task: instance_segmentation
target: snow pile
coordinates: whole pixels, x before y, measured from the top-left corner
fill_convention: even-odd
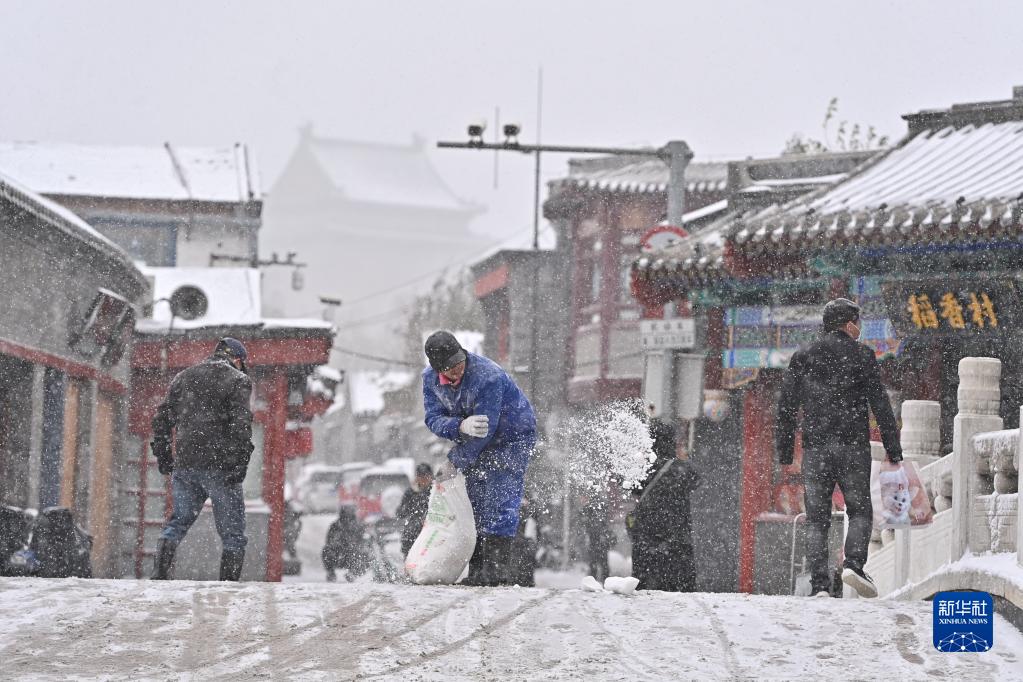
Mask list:
[[[634,577],[607,577],[603,585],[592,576],[587,576],[582,579],[580,585],[581,589],[586,592],[609,593],[614,593],[629,596],[634,594],[638,586],[639,580]]]
[[[607,577],[604,584],[604,589],[611,592],[628,596],[634,594],[639,582],[638,578],[632,577]]]
[[[648,425],[632,402],[614,402],[601,407],[585,416],[571,419],[564,432],[569,452],[569,465],[571,478],[579,488],[600,491],[606,490],[609,480],[617,480],[626,491],[638,487],[648,475],[655,458],[652,448],[653,444]]]

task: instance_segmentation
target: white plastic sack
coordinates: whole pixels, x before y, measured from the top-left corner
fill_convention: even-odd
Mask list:
[[[876,461],[872,463],[871,480],[871,498],[874,516],[874,527],[878,529],[907,529],[925,526],[932,522],[933,516],[930,502],[920,478],[918,468],[915,462],[901,462],[897,464]]]
[[[458,580],[473,554],[476,542],[476,535],[474,515],[468,496],[463,474],[458,473],[454,478],[433,484],[431,492],[426,520],[422,530],[408,553],[405,563],[405,572],[416,584],[453,584]]]

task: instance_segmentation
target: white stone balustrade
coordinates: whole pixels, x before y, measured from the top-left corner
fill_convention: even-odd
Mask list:
[[[927,401],[908,401],[902,404],[903,427],[902,436],[905,459],[920,464],[921,481],[926,488],[935,513],[933,525],[918,530],[875,533],[866,570],[873,575],[882,595],[898,592],[904,595],[926,588],[940,569],[970,554],[979,554],[1015,552],[1016,561],[1023,567],[1023,506],[1019,502],[1019,467],[1023,445],[1020,429],[1005,430],[999,414],[1001,362],[992,358],[965,358],[960,362],[959,411],[954,420],[953,453],[938,459],[940,407]],[[882,459],[885,451],[876,443],[872,452],[874,459]],[[974,589],[968,583],[961,588]]]
[[[940,455],[940,404],[936,401],[908,400],[903,402],[901,408],[902,426],[900,438],[905,460],[917,462],[922,467],[937,460]]]
[[[973,455],[972,438],[978,434],[1002,430],[1003,422],[999,415],[1001,362],[994,358],[981,358],[967,357],[959,361],[958,413],[954,419],[953,436],[952,534],[951,551],[952,560],[958,560],[970,550],[971,519],[973,506],[972,501],[978,492],[977,487],[985,483],[976,475],[977,467]]]

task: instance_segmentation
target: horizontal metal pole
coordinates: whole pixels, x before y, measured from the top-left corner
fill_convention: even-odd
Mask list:
[[[612,155],[628,155],[656,157],[661,155],[663,150],[649,147],[634,148],[599,147],[583,146],[549,145],[515,144],[517,143],[453,142],[438,141],[437,148],[446,148],[507,151],[517,151],[521,153],[549,152],[564,153],[586,153]]]

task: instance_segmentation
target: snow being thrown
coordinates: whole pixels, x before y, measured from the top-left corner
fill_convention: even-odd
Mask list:
[[[646,479],[656,458],[653,449],[653,442],[647,421],[642,417],[642,409],[638,401],[618,401],[602,405],[585,415],[571,418],[562,433],[568,456],[567,466],[571,482],[578,488],[604,492],[611,481],[618,481],[624,490],[636,489]]]

